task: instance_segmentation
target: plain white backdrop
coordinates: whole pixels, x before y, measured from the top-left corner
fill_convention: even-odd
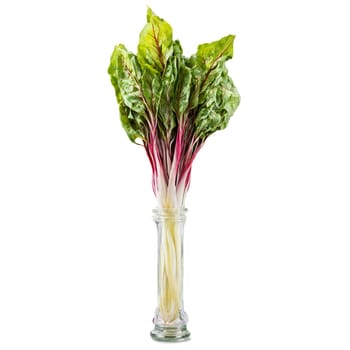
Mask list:
[[[235,58],[227,65],[243,99],[227,130],[212,135],[194,163],[192,183],[187,202],[189,211],[185,235],[185,308],[189,316],[190,342],[173,346],[186,349],[333,349],[350,349],[350,86],[349,18],[346,1],[276,0],[150,1],[67,1],[1,1],[0,12],[0,350],[49,349],[164,349],[173,345],[154,343],[149,336],[156,299],[156,230],[150,214],[156,203],[151,188],[151,170],[143,149],[130,143],[120,125],[114,93],[107,74],[109,58],[115,44],[123,43],[131,50],[136,50],[138,35],[145,22],[146,4],[173,25],[174,37],[181,40],[186,55],[192,55],[199,43],[215,40],[230,33],[236,34]]]

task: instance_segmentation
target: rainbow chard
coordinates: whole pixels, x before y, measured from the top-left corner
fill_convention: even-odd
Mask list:
[[[209,136],[216,131],[225,128],[240,102],[240,97],[224,63],[233,56],[234,35],[228,35],[217,41],[200,45],[196,53],[189,58],[185,57],[179,41],[173,40],[172,27],[148,8],[147,15],[147,22],[140,34],[140,39],[136,56],[121,44],[115,47],[112,54],[108,71],[116,93],[122,125],[130,140],[144,147],[152,168],[152,185],[160,210],[180,210],[184,208],[186,194],[189,188],[193,161]],[[169,263],[164,265],[164,284],[160,289],[160,301],[159,306],[162,319],[166,324],[175,321],[180,301],[176,294],[176,286],[179,276],[172,272],[181,268],[176,261],[172,263],[171,258]],[[163,252],[164,260],[179,249],[175,227],[170,222],[166,230],[170,239]]]

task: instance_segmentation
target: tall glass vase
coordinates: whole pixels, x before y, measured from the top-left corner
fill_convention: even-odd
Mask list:
[[[183,245],[184,227],[186,216],[186,209],[155,209],[153,218],[157,225],[158,239],[158,300],[154,318],[153,318],[154,328],[151,332],[151,337],[155,340],[161,341],[176,342],[188,340],[191,333],[187,329],[187,315],[184,310],[183,295]]]

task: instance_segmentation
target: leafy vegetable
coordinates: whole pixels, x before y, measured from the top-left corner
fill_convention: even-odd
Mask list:
[[[147,22],[140,34],[137,56],[130,52],[121,44],[115,47],[112,54],[108,71],[116,93],[122,124],[130,140],[135,143],[142,143],[151,164],[153,175],[152,184],[160,209],[182,209],[189,186],[193,161],[208,137],[216,131],[225,128],[240,102],[240,97],[224,63],[233,57],[233,49],[234,35],[228,35],[217,41],[199,45],[196,53],[189,58],[185,58],[179,41],[174,41],[171,26],[148,9],[147,14]],[[174,231],[169,226],[169,235],[174,235]],[[175,251],[178,245],[173,238]],[[171,274],[170,267],[166,273]],[[168,320],[173,319],[169,315]]]
[[[228,35],[217,41],[200,45],[196,53],[188,59],[184,55],[179,41],[173,41],[171,26],[148,9],[147,14],[147,23],[141,32],[137,55],[130,52],[121,44],[114,49],[108,71],[117,96],[122,124],[130,140],[134,142],[138,139],[142,142],[150,161],[153,172],[153,188],[161,208],[180,208],[184,206],[185,195],[189,187],[192,162],[208,137],[217,130],[224,129],[240,102],[240,98],[224,63],[233,56],[234,35]]]

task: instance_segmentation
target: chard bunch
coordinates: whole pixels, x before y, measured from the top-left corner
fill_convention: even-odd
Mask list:
[[[122,124],[130,140],[143,146],[149,159],[153,172],[152,182],[153,190],[157,198],[159,208],[183,208],[186,195],[190,183],[192,163],[208,137],[217,130],[224,129],[240,102],[240,97],[224,63],[233,56],[234,35],[228,35],[217,41],[200,45],[196,53],[189,58],[185,57],[179,41],[173,39],[171,26],[148,9],[147,14],[147,23],[141,32],[136,56],[122,44],[116,46],[112,54],[108,71],[115,89]]]
[[[189,58],[185,58],[179,41],[173,39],[171,26],[148,9],[147,16],[147,23],[141,32],[136,56],[122,44],[116,46],[112,54],[108,71],[115,89],[122,124],[130,140],[144,147],[152,168],[152,186],[158,202],[158,210],[163,214],[162,225],[160,229],[158,275],[158,306],[155,319],[157,323],[168,325],[184,324],[182,294],[183,269],[182,264],[182,228],[176,217],[176,213],[181,213],[185,206],[185,199],[190,183],[192,163],[209,136],[218,130],[225,129],[240,101],[240,97],[224,63],[233,56],[234,35],[228,35],[217,41],[199,45],[196,53]]]

